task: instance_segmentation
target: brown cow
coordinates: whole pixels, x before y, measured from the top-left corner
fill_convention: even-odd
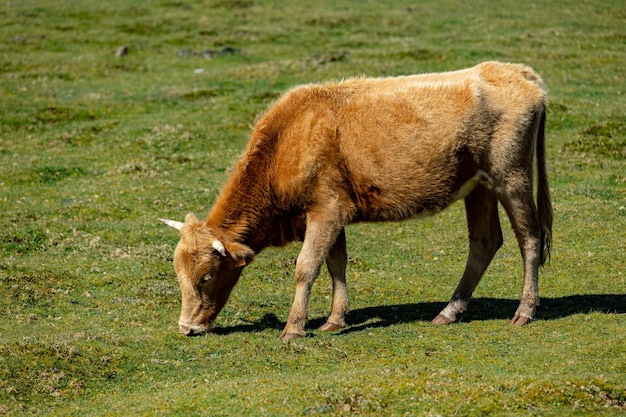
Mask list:
[[[525,277],[520,304],[511,322],[521,326],[533,319],[538,303],[538,270],[550,252],[552,213],[546,169],[544,136],[546,93],[541,79],[533,70],[523,65],[488,62],[461,71],[386,78],[356,78],[334,83],[305,85],[288,91],[258,120],[246,150],[205,222],[188,215],[184,223],[168,220],[163,222],[180,230],[181,238],[174,255],[174,265],[182,292],[182,310],[178,327],[185,336],[210,331],[245,266],[265,247],[284,245],[293,240],[304,240],[297,260],[295,297],[281,339],[304,337],[310,290],[325,260],[333,282],[331,314],[320,329],[330,331],[344,327],[349,308],[345,272],[347,260],[344,227],[351,222],[394,220],[435,213],[464,198],[469,232],[469,254],[465,270],[449,303],[433,321],[436,325],[451,323],[465,310],[473,292],[502,241],[497,205],[499,200],[509,217],[521,250]],[[535,151],[538,168],[537,206],[533,197],[533,167]]]

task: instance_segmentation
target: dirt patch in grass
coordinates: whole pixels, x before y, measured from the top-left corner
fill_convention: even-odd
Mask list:
[[[52,185],[66,178],[71,177],[80,177],[85,175],[85,171],[79,167],[63,167],[49,166],[46,166],[36,169],[36,174],[39,181],[46,184]]]
[[[28,230],[9,235],[4,238],[2,244],[4,251],[8,253],[18,253],[22,254],[37,251],[45,247],[48,241],[47,235],[44,231],[38,230]]]

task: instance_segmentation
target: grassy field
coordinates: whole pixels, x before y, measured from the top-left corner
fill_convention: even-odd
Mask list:
[[[0,12],[0,414],[61,416],[350,415],[476,416],[481,415],[624,415],[626,408],[626,7],[623,1],[559,0],[548,2],[428,0],[416,2],[319,0],[315,2],[254,0],[4,1]],[[463,206],[459,203],[434,218],[401,223],[361,224],[348,227],[348,278],[352,309],[347,329],[330,335],[315,330],[330,309],[330,279],[325,271],[316,282],[311,307],[308,338],[289,342],[278,341],[294,293],[293,264],[300,245],[264,251],[246,271],[217,322],[216,333],[188,339],[176,333],[181,298],[171,262],[178,234],[156,222],[157,216],[182,220],[189,211],[205,217],[237,156],[243,151],[255,116],[291,85],[359,75],[382,76],[457,69],[492,59],[527,63],[541,73],[550,91],[547,131],[548,161],[555,216],[552,262],[540,274],[541,305],[537,321],[521,329],[509,326],[521,289],[522,264],[515,239],[503,214],[504,246],[496,256],[460,323],[438,328],[429,323],[447,301],[462,274],[467,247]],[[124,45],[129,53],[118,58],[116,51]]]

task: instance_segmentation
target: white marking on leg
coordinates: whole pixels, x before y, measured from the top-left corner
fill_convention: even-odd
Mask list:
[[[460,299],[453,296],[453,298],[443,310],[439,313],[452,321],[456,321],[458,313],[459,315],[466,311],[467,306],[468,302]]]
[[[214,328],[214,324],[215,323],[211,322],[205,325],[199,325],[191,323],[188,322],[181,319],[178,324],[181,326],[193,331],[195,333],[201,333],[205,332],[210,331]]]

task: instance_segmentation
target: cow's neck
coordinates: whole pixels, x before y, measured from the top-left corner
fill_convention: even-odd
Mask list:
[[[209,215],[207,221],[209,227],[217,230],[227,238],[250,247],[256,253],[271,244],[268,234],[271,227],[273,212],[271,189],[268,172],[269,166],[267,153],[252,150],[248,152],[235,168],[234,172],[221,194]]]

